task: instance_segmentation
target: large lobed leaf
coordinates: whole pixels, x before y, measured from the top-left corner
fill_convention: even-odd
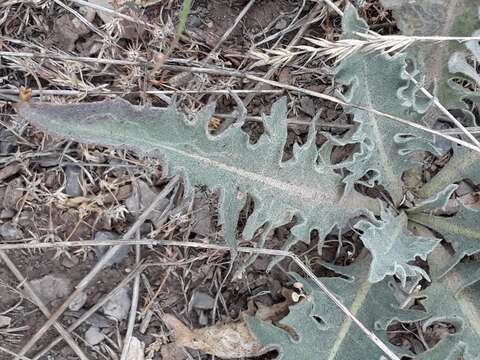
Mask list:
[[[361,182],[370,186],[377,182],[385,187],[397,205],[403,197],[402,173],[416,165],[408,156],[413,150],[431,150],[428,140],[424,138],[425,134],[379,115],[352,107],[346,107],[346,111],[354,115],[354,121],[359,125],[354,133],[339,144],[352,143],[359,143],[359,151],[345,165],[350,172],[344,181],[351,188],[354,183]],[[343,60],[337,68],[336,77],[336,82],[348,86],[348,90],[344,95],[346,101],[354,104],[358,104],[400,117],[414,121],[418,116],[408,104],[406,92],[412,85],[406,77],[406,70],[405,56],[401,55],[391,56],[384,54],[374,54],[358,52]],[[368,29],[367,25],[358,15],[353,6],[348,6],[345,12],[342,25],[344,39],[355,39],[359,37],[355,33],[361,32],[366,33]]]
[[[243,232],[245,239],[251,239],[256,231],[267,223],[267,229],[288,223],[294,215],[300,220],[292,230],[293,242],[300,240],[308,241],[312,230],[316,228],[323,237],[336,225],[342,227],[353,217],[364,212],[356,202],[342,195],[342,179],[327,165],[319,165],[314,131],[310,132],[304,147],[295,146],[292,160],[283,163],[282,159],[287,133],[287,115],[285,98],[273,105],[271,115],[264,117],[265,133],[253,146],[247,134],[240,129],[241,123],[237,123],[218,136],[209,135],[208,124],[214,110],[214,106],[208,106],[191,121],[174,108],[143,108],[135,107],[122,100],[72,105],[55,105],[43,103],[23,103],[18,106],[19,115],[42,130],[81,142],[132,149],[141,154],[163,158],[165,175],[183,174],[187,183],[187,193],[193,185],[204,185],[220,191],[219,214],[227,243],[234,249],[236,245],[236,232],[238,216],[249,194],[254,200],[254,211],[249,217]]]
[[[302,283],[307,297],[299,303],[290,307],[290,313],[279,323],[283,328],[248,317],[247,322],[253,334],[265,348],[276,348],[280,354],[276,360],[333,360],[384,359],[382,351],[372,342],[365,335],[351,320],[338,310],[333,302],[311,281],[303,278],[296,274],[292,274],[296,280]],[[410,311],[400,309],[391,287],[392,278],[373,284],[368,279],[368,269],[369,257],[364,257],[348,267],[325,265],[347,278],[322,278],[321,281],[348,307],[352,314],[372,331],[389,346],[399,357],[407,352],[388,343],[386,331],[388,325],[394,320],[409,322],[424,318],[426,314],[420,311]],[[293,331],[296,336],[284,330],[285,328]]]

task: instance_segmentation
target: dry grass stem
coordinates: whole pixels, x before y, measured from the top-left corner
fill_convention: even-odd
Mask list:
[[[0,257],[17,279],[20,283],[25,288],[27,295],[31,298],[33,302],[41,311],[47,319],[51,317],[51,314],[49,310],[40,298],[35,292],[29,284],[26,278],[22,275],[20,271],[16,266],[11,260],[5,252],[0,250]],[[88,360],[88,358],[80,348],[71,336],[63,327],[59,322],[55,321],[53,323],[54,327],[77,355],[82,360]],[[25,353],[23,354],[20,353],[20,355],[25,355]]]
[[[307,57],[304,63],[304,67],[315,58],[324,57],[328,60],[334,59],[337,63],[356,53],[362,52],[367,53],[383,52],[391,54],[405,51],[409,47],[415,43],[422,42],[436,42],[455,41],[459,42],[474,41],[480,40],[480,37],[474,37],[416,36],[365,34],[361,32],[355,34],[363,39],[343,39],[335,41],[330,41],[325,39],[319,38],[306,37],[305,40],[309,41],[312,45],[298,45],[291,48],[279,49],[267,49],[263,51],[251,50],[251,56],[258,60],[254,66],[275,65],[284,65],[299,57]]]

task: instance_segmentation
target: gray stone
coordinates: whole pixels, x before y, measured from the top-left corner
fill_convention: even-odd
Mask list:
[[[80,184],[81,169],[76,166],[67,165],[64,170],[65,176],[65,187],[64,192],[68,195],[73,197],[82,196],[82,190]]]
[[[199,194],[195,196],[193,207],[192,218],[192,232],[204,236],[209,236],[215,231],[214,227],[212,223],[212,215],[206,194]]]
[[[71,257],[65,256],[64,256],[61,262],[62,265],[67,268],[71,268],[79,264],[79,260],[77,256],[73,255],[69,256]]]
[[[72,303],[69,305],[69,309],[73,311],[79,311],[84,305],[86,303],[87,297],[86,293],[82,292],[76,296]]]
[[[130,308],[131,303],[131,299],[127,289],[122,288],[112,297],[103,305],[103,313],[107,316],[112,318],[118,321],[125,319],[128,315]]]
[[[30,285],[34,292],[47,304],[55,300],[63,298],[67,296],[72,292],[72,288],[70,280],[60,275],[55,274],[51,274],[45,276],[41,278],[30,281]]]
[[[135,217],[140,215],[143,211],[145,209],[152,204],[158,194],[147,183],[143,181],[138,181],[134,187],[132,192],[128,199],[126,200],[125,204],[130,213]],[[149,215],[146,220],[152,220],[155,224],[155,220],[162,214],[163,210],[167,207],[169,203],[169,199],[163,198],[159,203],[153,211]]]
[[[92,326],[86,331],[85,336],[85,340],[86,340],[88,344],[93,345],[91,346],[97,345],[102,342],[105,338],[105,335],[101,332],[99,328]]]
[[[111,259],[107,262],[105,266],[108,267],[122,262],[126,258],[128,257],[129,253],[129,246],[122,246]],[[112,232],[104,231],[100,231],[95,234],[94,240],[98,241],[107,240],[115,240],[119,238],[119,236]],[[96,246],[94,251],[98,259],[102,257],[109,247],[105,246]]]
[[[205,310],[208,310],[213,309],[214,305],[214,299],[208,294],[203,292],[197,291],[195,291],[190,302],[190,308]]]
[[[16,212],[12,209],[2,209],[0,212],[0,219],[3,220],[10,219],[14,216]]]
[[[11,318],[6,316],[0,315],[0,328],[7,327],[9,327],[11,323]]]
[[[21,239],[23,236],[23,232],[15,225],[9,222],[9,223],[2,224],[0,227],[0,236],[5,240],[9,241]]]

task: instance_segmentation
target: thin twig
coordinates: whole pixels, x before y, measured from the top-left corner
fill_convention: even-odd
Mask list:
[[[324,6],[323,4],[317,3],[311,11],[307,19],[306,23],[302,26],[288,45],[287,50],[295,46],[301,39],[308,28],[310,24],[310,20],[314,19],[322,10]],[[270,67],[266,74],[263,77],[264,80],[269,80],[275,73],[279,68],[281,64],[275,64]],[[253,97],[251,94],[244,99],[244,105],[246,106],[252,101]],[[262,84],[257,84],[255,87],[256,90],[261,89],[264,87]]]
[[[132,298],[129,316],[126,334],[125,335],[123,347],[120,360],[126,360],[129,352],[135,324],[138,306],[140,289],[140,273],[137,273],[135,277],[132,292]],[[140,245],[136,244],[135,247],[135,259],[137,268],[141,262],[141,249]],[[137,229],[136,234],[136,240],[140,239],[140,231],[141,230]],[[141,208],[140,200],[138,197],[137,202],[137,206]]]
[[[169,95],[184,94],[214,94],[227,95],[231,93],[242,94],[282,94],[284,90],[272,89],[257,90],[253,89],[240,89],[224,90],[218,89],[220,90],[156,90],[136,91],[139,93],[150,94],[154,95],[161,94]],[[88,91],[88,92],[76,90],[32,90],[32,97],[40,96],[41,92],[45,96],[83,96],[88,95],[92,96],[107,95],[118,95],[125,94],[125,91]],[[21,92],[17,89],[0,89],[0,94],[10,94],[17,95]],[[134,91],[129,91],[129,94],[137,93]]]
[[[67,329],[69,332],[73,332],[77,328],[99,309],[121,289],[125,287],[128,283],[134,279],[136,275],[144,270],[146,266],[145,264],[141,264],[135,268],[113,289],[106,295],[95,303],[95,305],[93,306],[84,313]],[[37,360],[45,355],[52,348],[62,341],[62,337],[57,337],[46,347],[34,356],[33,360]]]
[[[259,254],[286,257],[291,258],[315,283],[342,311],[348,317],[392,360],[400,360],[384,343],[359,320],[351,312],[323,283],[296,255],[291,252],[282,250],[244,247],[239,247],[235,249],[239,252],[254,254]],[[194,248],[218,250],[228,252],[232,250],[229,247],[215,244],[177,241],[144,239],[137,240],[133,239],[128,240],[127,240],[74,241],[61,243],[62,245],[71,246],[86,246],[122,244],[150,245],[151,246],[159,245],[166,246],[192,247]],[[44,243],[50,247],[57,247],[55,243]]]
[[[40,298],[35,292],[27,280],[9,257],[5,252],[0,250],[0,257],[17,279],[24,288],[27,294],[48,320],[51,316],[51,313]],[[60,334],[80,359],[84,360],[88,360],[88,358],[83,352],[68,332],[64,329],[62,325],[56,321],[52,322],[54,327]],[[21,353],[18,355],[24,355],[27,353]]]
[[[16,358],[23,360],[32,360],[32,359],[22,355],[20,355],[16,353],[1,346],[0,347],[0,352],[4,352],[15,357]]]
[[[246,5],[245,6],[236,18],[231,27],[225,32],[217,43],[212,49],[207,57],[208,58],[209,58],[211,54],[215,53],[220,47],[227,39],[240,22],[246,14],[248,11],[254,4],[256,0],[250,0],[248,4]]]
[[[99,30],[84,17],[78,12],[65,4],[60,0],[53,0],[54,2],[69,12],[76,17],[86,26],[91,30],[97,34],[102,38],[106,40],[109,38],[108,36]]]
[[[20,355],[26,354],[61,315],[76,298],[88,285],[97,275],[120,249],[123,245],[117,245],[109,249],[77,286],[75,290],[42,327],[38,330],[21,350]],[[170,193],[170,192],[178,182],[179,177],[175,176],[157,196],[149,206],[139,217],[129,230],[125,234],[123,238],[128,239],[132,237],[140,226],[143,224],[149,215],[156,207],[161,200]]]
[[[155,28],[155,25],[149,23],[130,16],[124,14],[97,4],[97,3],[93,2],[89,2],[82,0],[70,0],[70,1],[78,4],[84,6],[89,7],[98,11],[104,12],[109,14],[123,19],[132,22],[146,26],[150,28]]]

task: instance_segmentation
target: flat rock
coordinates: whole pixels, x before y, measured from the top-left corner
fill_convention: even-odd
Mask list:
[[[190,302],[190,307],[196,309],[204,310],[208,310],[213,309],[215,300],[209,294],[202,292],[198,291],[194,292],[194,293]]]
[[[73,197],[82,196],[82,190],[80,185],[81,169],[77,166],[67,165],[64,170],[65,174],[65,185],[64,192],[68,195]]]
[[[128,257],[130,248],[129,246],[122,246],[117,252],[105,265],[107,267],[120,263],[126,258]],[[112,232],[104,231],[100,231],[95,234],[94,240],[98,241],[105,240],[115,240],[120,239],[118,235]],[[109,247],[105,246],[96,246],[94,251],[98,259],[102,257]]]
[[[118,321],[121,321],[127,317],[130,310],[131,300],[128,290],[124,288],[122,288],[112,297],[103,305],[103,312],[105,315]]]
[[[97,345],[102,342],[105,338],[105,335],[101,332],[99,328],[92,326],[86,331],[85,336],[85,340],[86,340],[88,344],[93,345],[91,346]]]
[[[63,298],[67,296],[72,292],[72,288],[70,280],[66,278],[61,275],[55,274],[50,274],[41,278],[30,281],[30,284],[33,290],[46,304],[50,303],[55,300]]]
[[[72,303],[69,305],[69,309],[73,311],[78,311],[83,307],[86,302],[87,298],[87,294],[83,292],[82,292],[76,296]]]
[[[21,239],[23,237],[23,233],[21,229],[20,229],[15,225],[11,223],[5,223],[0,226],[0,236],[5,240],[9,241]]]
[[[137,181],[133,188],[133,190],[129,197],[126,201],[125,204],[127,208],[132,215],[136,217],[140,215],[143,211],[145,209],[152,204],[158,194],[158,193],[151,188],[146,182],[142,181]],[[163,198],[159,203],[153,211],[149,215],[146,220],[152,220],[155,224],[155,220],[163,213],[163,211],[169,203],[169,199]]]
[[[6,316],[0,315],[0,328],[9,327],[11,323],[11,318]]]

